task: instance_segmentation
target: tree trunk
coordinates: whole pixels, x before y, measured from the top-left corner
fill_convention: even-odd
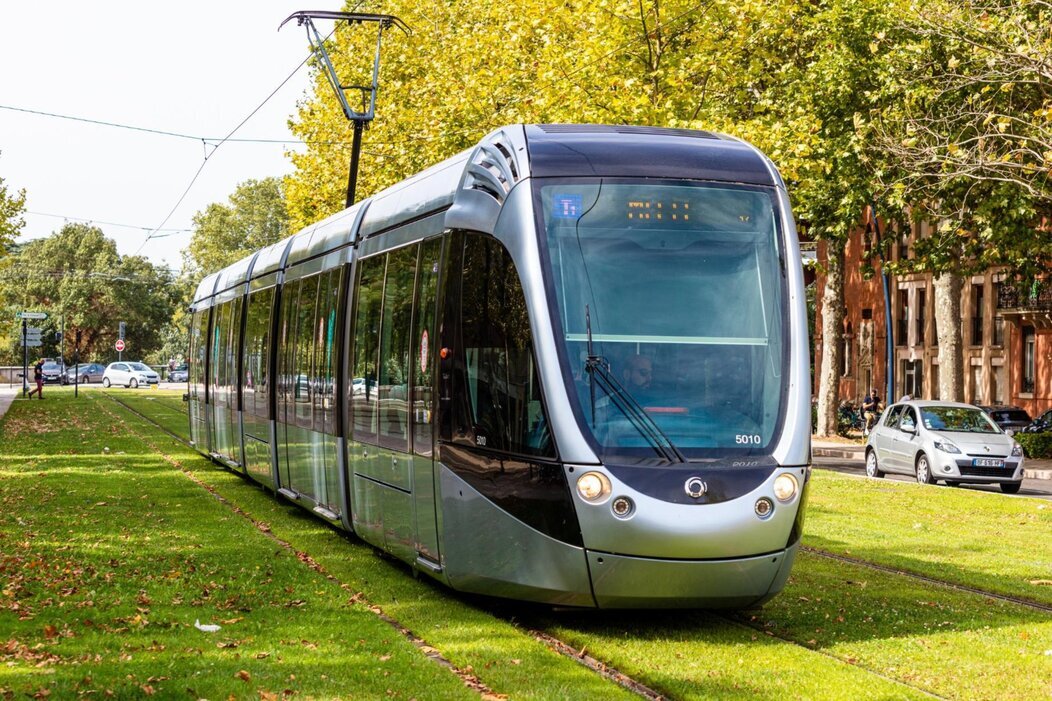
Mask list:
[[[827,241],[826,272],[825,285],[822,291],[822,326],[821,333],[822,345],[818,397],[818,412],[816,433],[820,436],[830,436],[837,434],[837,416],[839,404],[839,382],[841,374],[841,343],[843,330],[844,304],[843,298],[844,292],[844,241]]]
[[[935,318],[938,341],[939,375],[939,399],[947,401],[964,401],[964,377],[961,323],[961,300],[962,278],[958,274],[944,273],[933,279],[935,303]]]

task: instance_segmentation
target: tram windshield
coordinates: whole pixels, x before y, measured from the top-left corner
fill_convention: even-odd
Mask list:
[[[603,457],[639,461],[663,457],[670,462],[726,456],[768,454],[783,412],[787,355],[784,263],[775,195],[772,189],[715,183],[607,180],[592,181],[570,180],[542,186],[539,191],[559,339],[568,365],[565,372],[580,420]]]

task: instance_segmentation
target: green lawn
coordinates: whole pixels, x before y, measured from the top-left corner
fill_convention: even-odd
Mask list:
[[[496,693],[515,698],[627,698],[632,695],[534,640],[528,629],[543,629],[673,698],[918,698],[929,693],[951,698],[1042,698],[1052,693],[1052,616],[1025,608],[803,554],[785,592],[760,611],[728,617],[702,612],[600,612],[572,614],[463,597],[423,579],[414,579],[407,569],[205,460],[191,450],[128,413],[96,389],[74,402],[71,393],[53,392],[45,402],[15,402],[0,431],[0,698],[50,692],[55,699],[90,691],[136,699],[152,690],[159,696],[264,698],[290,690],[303,697],[404,698],[480,697],[369,609],[379,609]],[[947,562],[946,579],[993,581],[1024,570],[1014,543],[988,548],[981,559],[969,552],[1004,520],[1021,529],[1022,551],[1047,558],[1049,525],[1045,502],[882,482],[860,499],[859,481],[820,471],[814,479],[806,543],[885,561]],[[914,502],[899,519],[920,521],[925,512],[961,507],[958,499],[972,499],[973,518],[948,526],[940,519],[928,526],[931,553],[917,553],[914,529],[903,535],[874,526],[889,520],[919,489],[927,506]],[[118,396],[150,415],[178,416],[182,393],[121,390]],[[261,523],[268,534],[194,483],[180,467]],[[194,619],[224,626],[212,635],[193,628]],[[303,564],[307,554],[330,578]]]
[[[875,480],[816,469],[808,508],[804,543],[810,546],[919,573],[923,575],[1052,605],[1052,502],[960,489],[887,480]]]

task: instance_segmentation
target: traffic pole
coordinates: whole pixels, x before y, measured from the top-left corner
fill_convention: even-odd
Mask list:
[[[28,372],[28,356],[27,333],[27,319],[23,318],[22,321],[22,333],[23,355],[23,398],[25,398],[28,390],[28,380],[27,376]]]

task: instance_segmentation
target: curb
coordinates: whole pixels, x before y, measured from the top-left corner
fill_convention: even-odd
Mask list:
[[[842,448],[816,447],[812,446],[812,455],[816,457],[832,457],[852,460],[863,461],[863,454],[864,448],[860,446],[856,448]],[[1030,479],[1047,480],[1052,480],[1052,469],[1030,469],[1024,469],[1024,478]]]

